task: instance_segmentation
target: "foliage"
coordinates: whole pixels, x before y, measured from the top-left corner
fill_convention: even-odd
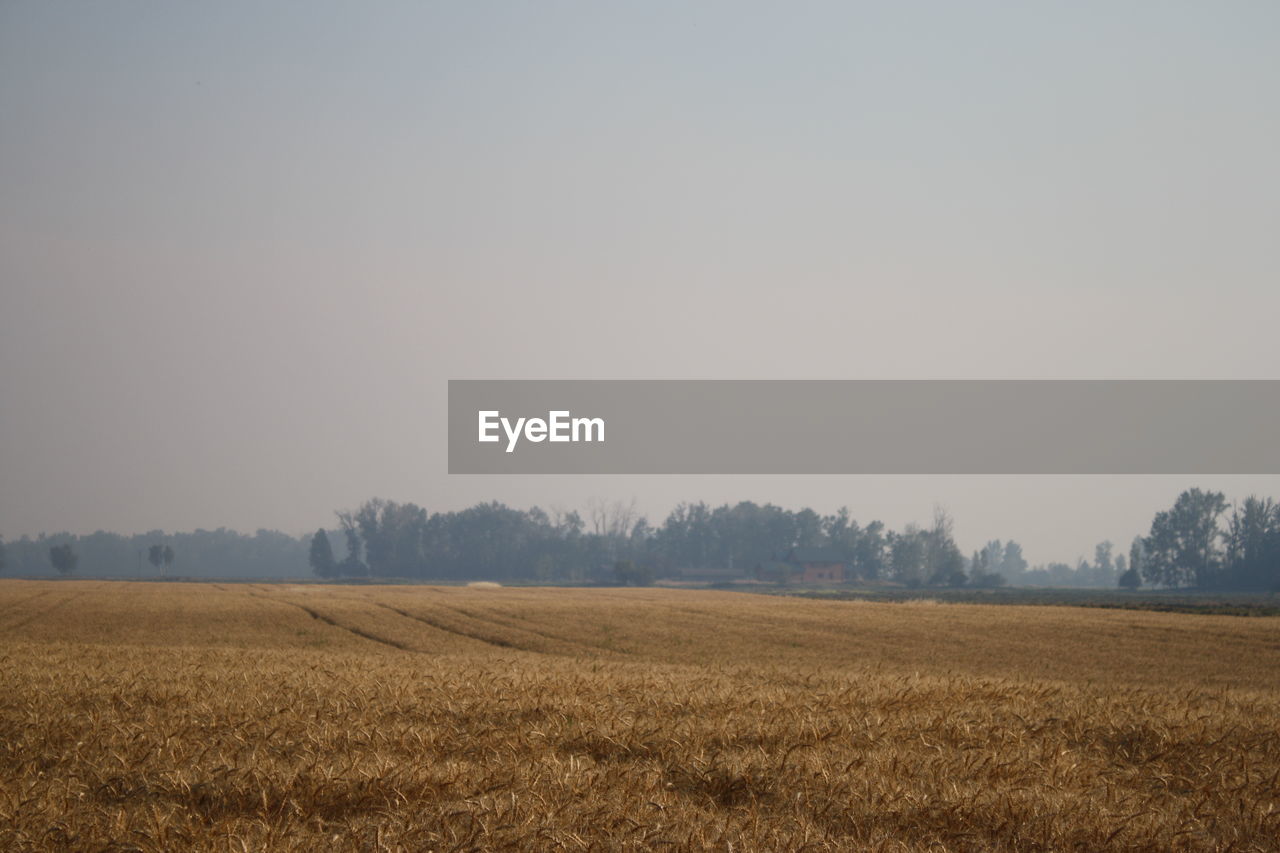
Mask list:
[[[1187,586],[1208,586],[1220,567],[1220,545],[1221,533],[1218,527],[1218,517],[1228,506],[1222,493],[1192,489],[1181,493],[1171,510],[1159,512],[1153,520],[1150,533],[1144,540],[1145,558],[1143,573],[1148,582],[1172,587]]]
[[[147,550],[148,556],[148,560],[152,566],[160,570],[162,576],[166,574],[169,568],[173,564],[175,557],[175,552],[171,545],[151,544]]]
[[[1142,577],[1150,583],[1171,587],[1258,589],[1280,589],[1280,509],[1273,500],[1250,496],[1239,506],[1233,508],[1224,528],[1219,521],[1229,506],[1221,493],[1191,489],[1180,494],[1172,508],[1155,515],[1149,534],[1131,554],[1130,562],[1139,561]]]
[[[615,575],[618,582],[623,585],[648,586],[654,582],[651,572],[642,567],[637,567],[632,560],[619,560],[615,565]]]
[[[74,572],[78,563],[78,556],[68,542],[60,545],[51,546],[49,550],[49,560],[54,569],[64,576]]]
[[[322,528],[317,530],[312,539],[309,551],[309,563],[314,573],[321,578],[331,578],[337,575],[337,564],[327,532]]]
[[[49,546],[68,542],[83,559],[83,575],[135,576],[139,551],[149,554],[154,565],[170,566],[174,549],[183,553],[183,574],[190,577],[296,577],[311,570],[321,577],[392,578],[568,584],[617,583],[617,561],[629,561],[651,579],[677,579],[691,570],[714,569],[753,579],[769,577],[794,549],[818,549],[844,563],[849,583],[887,581],[914,588],[1011,585],[1062,588],[1112,588],[1131,569],[1154,586],[1265,590],[1280,588],[1280,507],[1270,499],[1250,497],[1227,512],[1221,495],[1190,490],[1170,510],[1157,514],[1149,536],[1135,538],[1127,557],[1106,540],[1091,548],[1093,557],[1029,566],[1018,542],[991,540],[967,558],[960,554],[947,513],[939,509],[928,529],[910,523],[895,532],[878,520],[860,524],[843,508],[829,515],[750,502],[713,506],[703,503],[681,503],[656,527],[628,504],[592,501],[585,512],[512,508],[495,501],[460,510],[432,513],[414,504],[375,499],[337,514],[337,527],[323,531],[331,559],[314,553],[316,534],[297,537],[263,529],[249,536],[225,529],[179,533],[156,531],[129,537],[101,531],[82,537],[61,533],[7,542],[8,572],[31,576],[47,572]]]

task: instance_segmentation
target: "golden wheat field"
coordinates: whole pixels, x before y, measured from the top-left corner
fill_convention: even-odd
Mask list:
[[[0,584],[0,850],[134,850],[915,850],[1280,849],[1280,620],[1073,608],[815,601],[703,591],[432,588],[6,581]]]

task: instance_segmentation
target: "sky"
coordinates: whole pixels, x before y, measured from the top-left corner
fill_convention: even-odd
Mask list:
[[[904,525],[948,508],[962,548],[1014,537],[1033,561],[1073,560],[1103,538],[1126,544],[1187,486],[1280,496],[1280,477],[463,477],[446,473],[446,383],[449,378],[1060,379],[1276,379],[1280,289],[1280,6],[1271,2],[819,3],[42,3],[0,2],[0,535],[269,527],[302,534],[374,495],[444,511],[495,498],[515,506],[584,507],[588,500],[632,500],[656,522],[679,500],[758,500]]]

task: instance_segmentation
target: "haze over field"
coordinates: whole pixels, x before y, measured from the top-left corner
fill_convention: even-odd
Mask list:
[[[1104,539],[1126,544],[1185,488],[1280,495],[1280,477],[448,477],[444,458],[447,378],[1276,378],[1275,319],[1280,313],[1280,112],[1280,6],[1262,3],[882,4],[507,4],[270,4],[0,4],[0,534],[273,527],[297,534],[333,522],[333,511],[376,495],[446,511],[486,500],[568,507],[630,497],[657,523],[678,500],[773,502],[902,527],[946,505],[965,553],[995,536],[1017,538],[1032,561],[1073,560]]]

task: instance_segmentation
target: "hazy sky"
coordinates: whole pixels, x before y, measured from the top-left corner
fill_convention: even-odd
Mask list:
[[[632,496],[657,522],[677,499],[755,500],[830,510],[847,503],[858,520],[925,521],[938,500],[955,514],[961,547],[1014,536],[1034,560],[1073,559],[1104,537],[1124,544],[1187,485],[1280,495],[1280,478],[1082,477],[451,477],[446,474],[445,403],[448,378],[1280,378],[1276,339],[1280,291],[1280,5],[1272,2],[866,3],[46,3],[0,2],[0,534],[271,526],[295,533],[333,522],[333,511],[378,494],[440,511],[487,499],[565,507]]]

